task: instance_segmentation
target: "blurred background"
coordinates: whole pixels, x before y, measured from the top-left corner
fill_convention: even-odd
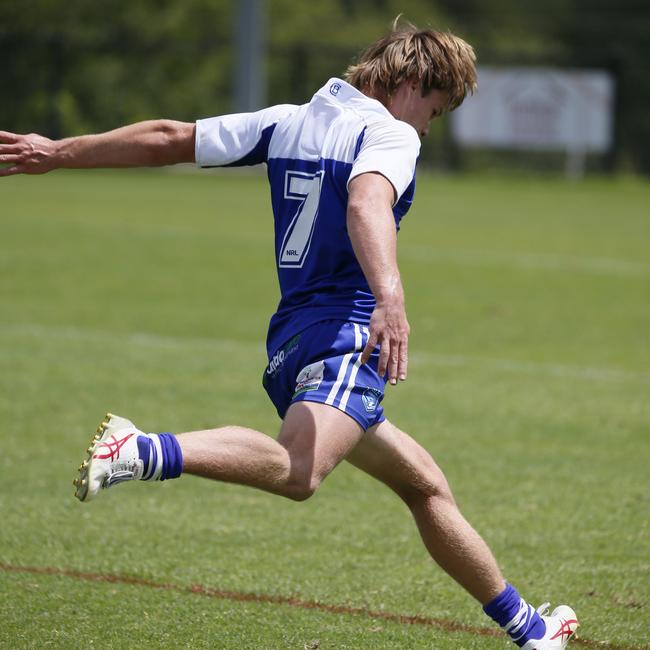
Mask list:
[[[110,129],[128,122],[160,117],[191,121],[199,117],[258,108],[272,103],[304,103],[331,76],[339,76],[365,46],[388,31],[398,13],[418,25],[456,32],[476,48],[479,66],[479,93],[456,113],[437,122],[423,147],[422,165],[441,170],[525,169],[556,171],[576,176],[594,171],[650,174],[650,86],[649,82],[650,4],[645,0],[548,0],[544,3],[515,0],[323,0],[309,3],[292,0],[147,0],[0,0],[0,128],[18,132],[37,132],[56,137]],[[502,104],[515,89],[525,89],[520,102],[513,108],[520,135],[505,134],[486,114],[504,114]],[[584,141],[576,142],[571,120],[590,125]]]

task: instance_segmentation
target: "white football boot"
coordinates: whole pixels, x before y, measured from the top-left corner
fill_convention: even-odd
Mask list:
[[[123,481],[140,479],[143,474],[144,464],[139,455],[137,441],[138,435],[144,435],[132,422],[127,419],[107,413],[104,419],[99,426],[95,435],[86,451],[88,455],[79,468],[79,476],[73,482],[76,488],[75,495],[81,502],[93,500],[101,489],[109,487]]]
[[[546,624],[546,632],[543,638],[536,640],[529,640],[522,648],[522,650],[563,650],[575,632],[579,625],[576,614],[572,608],[565,605],[561,605],[554,609],[552,613],[548,616],[549,603],[545,603],[536,610],[538,612]]]

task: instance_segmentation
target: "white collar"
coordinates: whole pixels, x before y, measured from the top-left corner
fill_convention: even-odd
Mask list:
[[[325,85],[313,96],[322,98],[331,103],[345,104],[351,107],[358,106],[364,110],[379,113],[382,117],[395,119],[384,105],[377,100],[366,95],[348,83],[341,79],[334,77],[329,79]]]

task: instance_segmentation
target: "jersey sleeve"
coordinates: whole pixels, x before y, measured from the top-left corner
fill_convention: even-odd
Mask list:
[[[266,162],[269,144],[273,131],[280,120],[293,113],[298,107],[294,105],[277,105],[257,112],[233,114],[198,120],[196,124],[195,154],[196,164],[200,167],[233,166],[253,165]]]
[[[357,156],[354,161],[348,181],[348,185],[353,178],[367,172],[378,172],[387,178],[394,188],[397,202],[412,182],[415,174],[415,168],[420,148],[420,140],[414,128],[404,122],[397,120],[386,120],[367,125],[363,135],[363,139]]]

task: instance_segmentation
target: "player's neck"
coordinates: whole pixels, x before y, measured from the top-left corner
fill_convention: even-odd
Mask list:
[[[388,108],[387,104],[388,98],[384,92],[373,90],[367,86],[360,89],[363,94],[372,99],[379,101],[384,107]]]

